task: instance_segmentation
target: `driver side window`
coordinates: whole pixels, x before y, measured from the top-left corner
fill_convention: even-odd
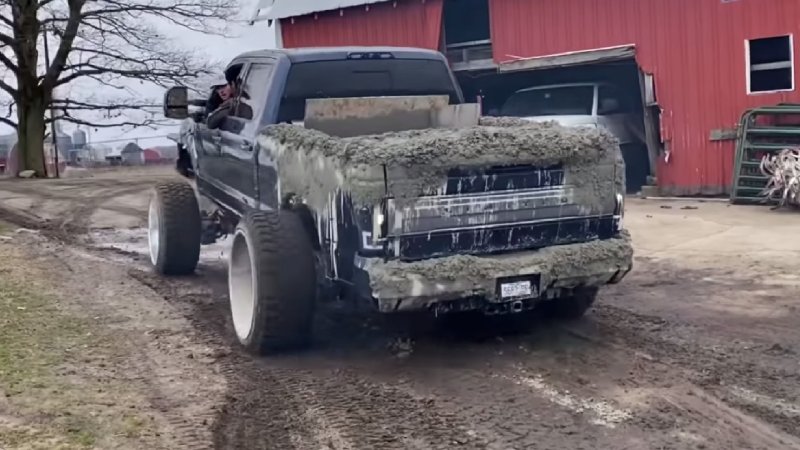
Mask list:
[[[253,119],[259,108],[264,101],[269,84],[269,81],[273,71],[273,65],[265,63],[254,63],[249,66],[246,77],[239,90],[236,105],[233,111],[232,116],[248,121]]]
[[[240,79],[245,63],[232,64],[224,71],[225,83],[213,86],[206,107],[206,123],[209,129],[225,129],[227,120],[231,114],[236,100],[236,93],[235,86],[239,85]]]

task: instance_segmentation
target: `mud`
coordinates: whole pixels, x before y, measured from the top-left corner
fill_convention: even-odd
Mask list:
[[[494,321],[482,316],[459,317],[430,323],[415,315],[411,320],[344,314],[333,305],[319,308],[313,344],[307,351],[258,359],[241,352],[229,319],[225,261],[210,255],[202,260],[197,277],[163,278],[153,274],[145,257],[90,248],[82,235],[73,236],[69,245],[47,245],[0,225],[0,244],[25,252],[19,266],[34,265],[61,288],[64,304],[109,331],[105,347],[113,350],[113,358],[75,347],[75,354],[90,361],[77,369],[91,376],[103,364],[102,379],[122,380],[142,395],[136,401],[118,396],[112,405],[92,404],[100,416],[129,411],[131,406],[163,428],[164,444],[147,448],[242,450],[371,449],[707,449],[800,449],[800,365],[800,308],[796,305],[800,289],[800,241],[788,239],[800,226],[800,215],[712,202],[663,202],[629,199],[626,219],[636,249],[635,270],[620,284],[602,290],[595,308],[581,321],[565,323],[534,314]],[[59,202],[38,202],[54,192],[50,182],[3,185],[0,190],[15,193],[15,205],[33,205],[37,216],[45,207],[56,208],[51,228],[73,221],[72,210],[90,204],[122,216],[124,224],[134,210],[139,220],[146,218],[147,188],[136,199],[126,196],[108,203],[106,187],[132,188],[142,179],[121,173],[109,178],[58,186]],[[146,250],[146,230],[95,229],[110,222],[86,222],[110,247],[117,238],[133,252]],[[0,428],[14,422],[0,395]],[[401,338],[408,350],[398,355],[389,350]],[[130,447],[97,446],[101,448],[143,448],[141,442]],[[0,214],[11,222],[17,216]]]
[[[435,295],[456,298],[479,294],[493,294],[497,278],[536,273],[541,275],[541,285],[556,288],[572,288],[582,285],[593,285],[604,284],[618,271],[627,271],[634,261],[630,237],[626,232],[621,238],[580,244],[549,247],[537,251],[505,255],[479,257],[463,255],[433,259],[410,263],[397,261],[370,260],[365,268],[369,272],[372,290],[377,298],[405,298],[410,295],[426,297]]]
[[[150,189],[159,181],[179,179],[179,176],[171,166],[155,166],[144,168],[108,169],[87,171],[83,178],[67,178],[52,180],[0,180],[0,208],[7,220],[29,229],[37,229],[50,238],[65,242],[81,240],[90,229],[122,228],[127,229],[146,226],[146,217],[140,213],[148,207]]]
[[[505,121],[492,119],[503,126],[482,126],[460,129],[413,130],[377,135],[338,139],[316,131],[295,126],[279,125],[266,128],[259,138],[259,144],[276,158],[283,193],[291,192],[303,197],[314,209],[323,209],[332,193],[341,190],[349,193],[357,205],[372,206],[387,194],[402,202],[439,189],[445,182],[447,173],[451,168],[527,164],[548,167],[563,163],[568,169],[584,167],[588,170],[568,170],[568,183],[583,187],[585,199],[591,205],[614,194],[605,181],[606,174],[590,170],[598,166],[613,166],[619,151],[616,140],[607,132],[588,129],[568,129],[552,123],[516,125],[514,120]],[[388,173],[388,184],[384,180],[384,166]]]

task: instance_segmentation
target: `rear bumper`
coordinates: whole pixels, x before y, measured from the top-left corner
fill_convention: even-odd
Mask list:
[[[548,247],[540,250],[485,256],[457,256],[437,258],[415,262],[385,261],[381,259],[365,258],[357,260],[358,272],[356,279],[360,291],[373,299],[381,313],[432,310],[460,299],[470,299],[469,304],[477,306],[465,309],[475,309],[481,305],[495,305],[523,301],[529,303],[537,300],[560,297],[581,286],[600,286],[620,282],[632,268],[633,252],[629,236],[625,233],[619,237],[583,243]],[[505,280],[534,279],[538,287],[533,295],[517,298],[501,298],[499,292],[499,281]]]

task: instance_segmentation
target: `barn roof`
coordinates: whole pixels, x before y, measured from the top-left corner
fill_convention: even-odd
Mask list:
[[[273,20],[294,17],[320,12],[389,1],[390,0],[260,0],[253,18],[254,21],[263,20]]]

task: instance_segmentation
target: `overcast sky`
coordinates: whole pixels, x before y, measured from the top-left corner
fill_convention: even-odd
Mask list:
[[[256,49],[271,48],[275,46],[274,30],[268,27],[266,22],[260,22],[251,26],[243,22],[239,24],[230,24],[230,35],[226,37],[207,35],[181,30],[178,39],[190,47],[202,49],[211,59],[220,60],[226,62],[240,53]],[[90,141],[98,142],[121,139],[125,141],[109,143],[110,147],[120,147],[130,140],[138,138],[140,146],[145,147],[167,144],[171,142],[164,138],[153,138],[153,136],[164,135],[176,129],[180,121],[176,121],[176,126],[155,130],[147,128],[118,128],[90,130]],[[163,90],[157,87],[140,85],[133,83],[129,85],[142,97],[160,99],[163,95]],[[249,18],[254,10],[257,1],[251,0],[242,0],[242,16]],[[71,124],[64,124],[62,129],[70,134],[75,127]],[[11,130],[0,125],[0,134],[6,134]],[[118,98],[119,93],[110,93]],[[95,85],[90,89],[97,89]]]

